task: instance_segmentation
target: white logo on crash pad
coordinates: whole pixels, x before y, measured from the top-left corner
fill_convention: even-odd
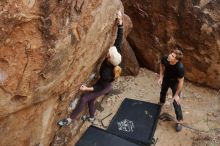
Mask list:
[[[122,120],[121,122],[117,122],[118,126],[118,130],[120,131],[129,132],[133,132],[135,127],[134,126],[134,122],[126,119]]]

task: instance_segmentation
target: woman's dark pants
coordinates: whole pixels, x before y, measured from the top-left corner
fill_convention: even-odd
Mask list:
[[[107,83],[109,84],[106,84],[104,88],[100,91],[96,91],[96,92],[94,91],[87,93],[81,97],[79,104],[73,112],[71,113],[70,118],[73,120],[75,120],[78,114],[83,110],[84,106],[88,103],[88,105],[90,117],[94,117],[95,111],[95,107],[94,102],[96,98],[102,95],[106,94],[112,90],[112,86],[111,83]]]

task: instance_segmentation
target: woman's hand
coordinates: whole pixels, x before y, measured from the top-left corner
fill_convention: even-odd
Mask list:
[[[123,21],[122,20],[122,15],[121,11],[119,11],[117,12],[117,16],[118,24],[121,25],[122,25]]]
[[[81,91],[93,91],[95,89],[92,87],[88,87],[84,85],[83,84],[80,88]]]
[[[87,91],[87,87],[84,85],[83,84],[80,88],[81,91]]]

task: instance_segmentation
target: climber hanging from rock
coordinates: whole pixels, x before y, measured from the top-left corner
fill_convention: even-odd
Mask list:
[[[122,13],[119,11],[117,14],[117,24],[118,22],[117,36],[115,41],[114,46],[110,47],[107,54],[105,59],[102,63],[99,71],[100,77],[93,87],[87,87],[86,85],[82,85],[80,88],[81,91],[86,91],[89,93],[84,94],[81,98],[79,103],[75,110],[70,114],[70,117],[59,121],[58,123],[60,126],[64,126],[69,124],[76,119],[79,114],[83,109],[83,108],[88,102],[89,111],[89,115],[87,116],[83,116],[82,119],[84,120],[88,120],[92,122],[96,119],[94,118],[95,110],[94,103],[96,98],[109,92],[113,89],[111,84],[114,80],[115,79],[119,77],[121,73],[121,67],[120,69],[119,65],[121,62],[121,53],[120,55],[121,50],[121,46],[123,35],[123,26]]]
[[[165,103],[167,91],[168,91],[169,87],[172,89],[173,99],[173,105],[174,107],[177,120],[176,126],[176,130],[177,132],[181,131],[182,127],[180,123],[181,123],[183,119],[182,112],[180,104],[180,96],[184,81],[184,67],[182,63],[181,62],[182,57],[183,59],[183,55],[182,51],[179,50],[178,47],[174,47],[176,48],[167,56],[164,56],[161,61],[160,66],[160,77],[158,81],[159,84],[161,85],[160,100],[159,104],[162,105]]]

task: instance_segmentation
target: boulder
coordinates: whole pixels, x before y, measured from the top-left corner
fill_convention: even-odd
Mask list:
[[[169,52],[172,45],[177,45],[183,48],[184,57],[183,61],[186,71],[185,77],[189,80],[212,88],[219,89],[220,87],[220,14],[220,0],[169,0],[165,1],[161,0],[148,0],[144,1],[140,0],[122,0],[125,9],[125,13],[130,17],[133,23],[133,29],[129,35],[128,40],[136,55],[140,65],[145,67],[153,71],[158,72],[159,70],[159,65],[161,57]]]

